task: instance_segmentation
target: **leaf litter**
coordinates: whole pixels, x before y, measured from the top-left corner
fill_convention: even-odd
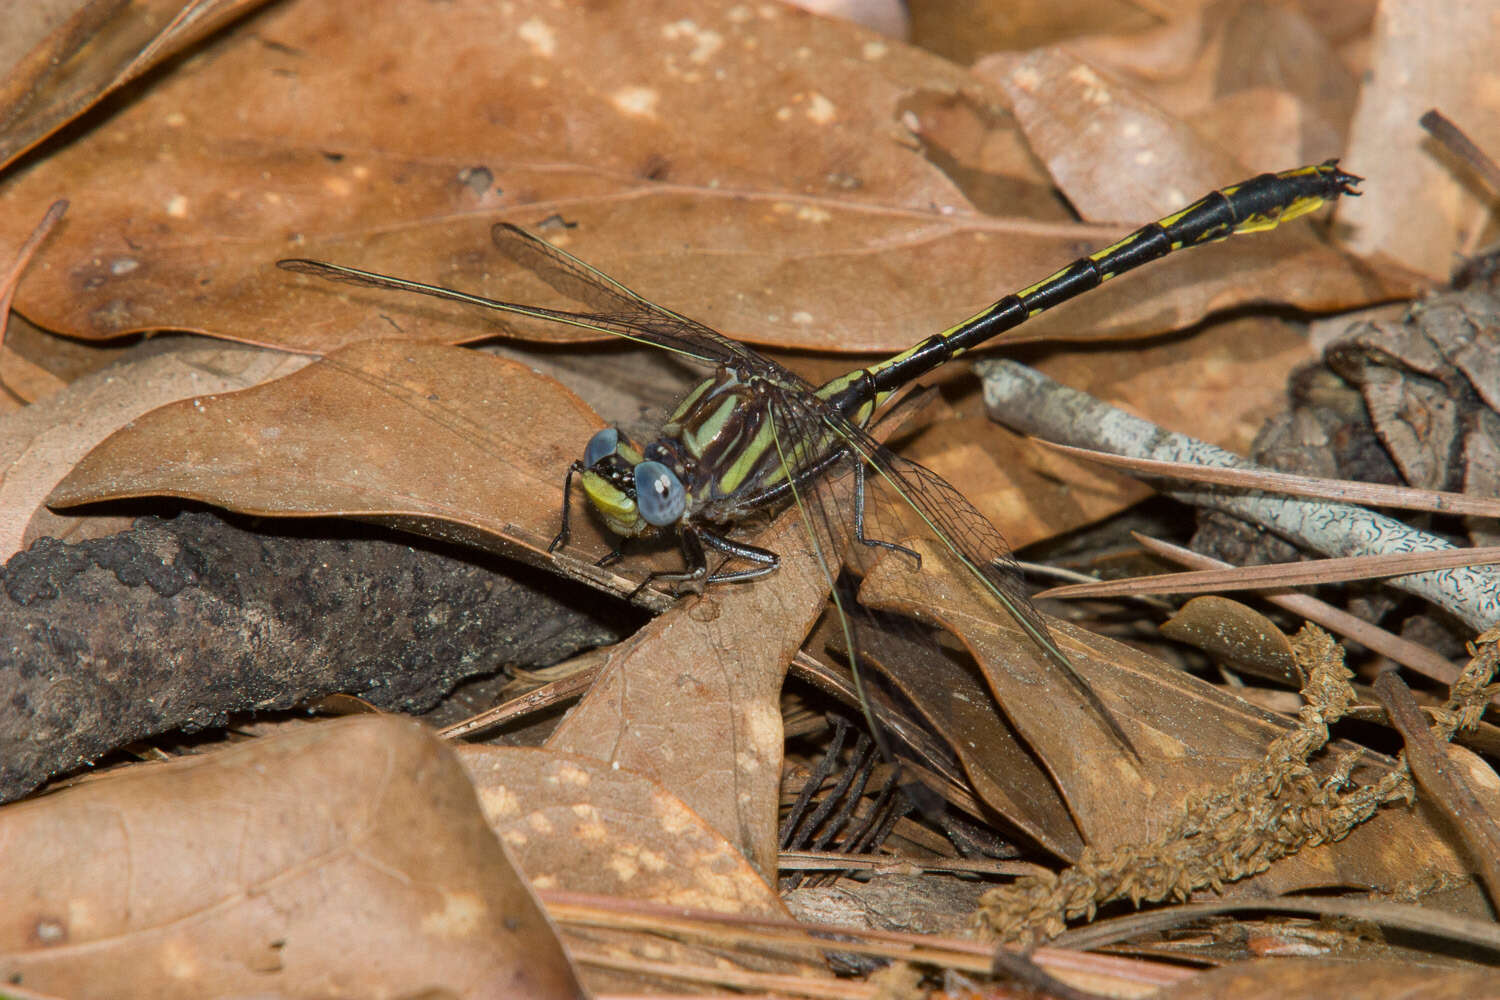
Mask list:
[[[841,351],[894,351],[1155,212],[1265,166],[1319,158],[1354,100],[1339,67],[1360,33],[1243,5],[1132,35],[988,61],[974,77],[932,56],[768,7],[648,5],[625,13],[514,6],[505,25],[479,24],[479,6],[355,19],[340,5],[286,4],[252,17],[156,79],[66,147],[43,151],[0,182],[0,240],[13,240],[45,191],[65,189],[75,209],[22,283],[18,308],[47,327],[80,338],[170,328],[330,355],[326,362],[243,394],[191,399],[138,420],[74,470],[57,500],[177,495],[258,514],[369,517],[538,561],[556,526],[562,469],[600,421],[575,398],[525,369],[436,345],[494,336],[493,322],[374,294],[291,285],[266,266],[277,256],[323,256],[527,302],[547,299],[487,259],[485,231],[498,218],[524,223],[664,302],[760,345]],[[1370,750],[1323,752],[1327,724],[1348,700],[1324,647],[1301,724],[1292,725],[1138,652],[1060,626],[1097,689],[1152,749],[1138,769],[1096,743],[1089,718],[1031,677],[1030,653],[969,612],[940,576],[888,601],[953,629],[976,658],[999,724],[961,761],[982,791],[982,817],[1080,865],[994,893],[984,913],[1005,933],[1035,936],[1118,897],[1166,898],[1210,887],[1235,895],[1354,885],[1406,899],[1466,893],[1471,869],[1427,808],[1376,808],[1414,794],[1402,768]],[[544,750],[490,757],[488,777],[473,779],[502,843],[526,835],[522,872],[575,888],[770,916],[782,747],[776,701],[787,661],[823,606],[816,572],[794,588],[791,558],[771,581],[686,600],[615,653],[597,685]],[[1189,326],[1211,312],[1269,299],[1308,309],[1346,308],[1411,290],[1410,275],[1371,258],[1357,263],[1300,226],[1203,252],[1087,297],[1025,336],[1110,339]],[[1191,356],[1181,372],[1140,393],[1140,407],[1179,407],[1178,426],[1211,405],[1221,443],[1242,446],[1254,405],[1213,364],[1232,352]],[[596,960],[584,978],[596,988],[663,988],[650,933],[603,939],[570,925],[564,940]],[[1007,163],[1010,190],[1046,192],[1054,181],[1086,222],[1075,222],[1051,200],[1032,217],[975,210],[974,162]],[[718,967],[721,985],[789,988],[790,980],[732,979],[723,967],[822,981],[808,949],[755,969],[747,951],[722,941],[674,959]],[[1318,51],[1310,72],[1268,83],[1244,55],[1252,28],[1285,52]],[[598,534],[581,540],[570,572],[622,593],[626,578],[587,567],[609,544]],[[938,701],[955,690],[920,674],[903,688],[928,720],[954,718]],[[1028,760],[1029,813],[1004,783],[1009,761]],[[1263,144],[1227,141],[1249,108],[1267,125]],[[1175,64],[1124,77],[1130,52]],[[1176,389],[1218,385],[1224,389],[1184,408]],[[1269,365],[1254,389],[1269,400],[1283,373]],[[1129,976],[1118,967],[1089,986],[1123,990]],[[791,522],[775,549],[794,552],[801,529]],[[115,787],[140,768],[62,794]],[[480,142],[452,122],[492,123]],[[519,794],[528,805],[505,814],[489,807]],[[1270,326],[1227,338],[1242,350]],[[18,949],[42,963],[48,941]],[[1029,151],[994,158],[984,145]],[[704,867],[724,874],[705,892]],[[208,807],[210,825],[234,811]]]
[[[1072,257],[1119,236],[1117,228],[990,217],[969,209],[949,178],[917,152],[892,111],[912,93],[968,94],[977,82],[956,67],[902,46],[869,47],[856,33],[812,19],[724,3],[696,9],[688,29],[670,4],[612,10],[515,8],[500,25],[478,0],[449,5],[442,19],[405,6],[373,21],[345,3],[279,6],[262,12],[89,135],[17,176],[0,195],[6,209],[66,182],[79,225],[57,234],[21,294],[19,310],[49,329],[100,339],[162,326],[311,351],[386,334],[452,341],[491,336],[493,323],[408,306],[392,324],[370,295],[294,289],[268,263],[289,255],[349,262],[509,300],[546,303],[541,286],[493,266],[486,231],[501,218],[535,229],[584,259],[608,263],[612,277],[752,343],[806,349],[894,352]],[[1194,295],[1102,290],[1020,336],[1111,336],[1192,323],[1208,303],[1223,309],[1273,290],[1298,307],[1328,310],[1401,289],[1298,231],[1224,246],[1215,266],[1187,263]],[[1254,285],[1240,276],[1296,258],[1293,246],[1316,255]],[[120,148],[153,151],[122,175],[114,163]],[[1203,178],[1203,191],[1241,178],[1234,166]],[[528,329],[531,336],[573,339],[565,330]],[[466,86],[453,85],[454,64],[468,67]],[[486,130],[453,128],[452,122],[495,122]],[[0,213],[0,239],[10,235],[9,210]],[[1191,299],[1191,312],[1158,316]],[[1135,205],[1130,222],[1152,216]]]

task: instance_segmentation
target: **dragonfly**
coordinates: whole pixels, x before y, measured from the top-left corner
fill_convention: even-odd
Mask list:
[[[880,444],[869,432],[870,421],[890,396],[933,370],[1103,282],[1181,249],[1266,230],[1315,211],[1343,195],[1357,195],[1358,178],[1331,161],[1263,175],[1216,191],[1072,263],[888,359],[816,386],[760,352],[645,298],[575,257],[509,223],[497,223],[490,234],[497,250],[585,309],[568,311],[514,303],[329,262],[299,258],[278,261],[282,269],[358,286],[412,293],[612,335],[660,348],[713,368],[679,403],[651,442],[640,446],[616,426],[596,432],[565,474],[561,524],[548,552],[567,545],[574,482],[606,525],[620,540],[661,534],[674,537],[684,556],[684,570],[651,574],[642,584],[665,581],[687,590],[769,576],[780,566],[779,554],[730,536],[729,529],[751,515],[803,501],[837,469],[853,469],[853,538],[863,546],[894,551],[921,562],[919,553],[896,541],[866,534],[867,481],[875,477],[909,507],[933,538],[985,589],[1132,756],[1139,756],[1118,722],[1079,673],[1023,591],[1018,567],[1000,531],[954,487],[935,473]],[[709,549],[729,558],[710,571]],[[619,545],[601,563],[620,558]]]

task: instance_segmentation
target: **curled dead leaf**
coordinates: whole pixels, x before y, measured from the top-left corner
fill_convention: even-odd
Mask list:
[[[564,474],[581,443],[602,425],[583,402],[554,381],[516,363],[457,348],[386,341],[355,344],[289,376],[241,392],[197,397],[155,410],[116,433],[86,456],[48,498],[58,507],[130,497],[168,495],[203,501],[248,514],[286,517],[345,516],[388,520],[422,533],[487,545],[538,563],[557,530]],[[577,516],[575,541],[561,555],[577,560],[609,550],[590,519]]]

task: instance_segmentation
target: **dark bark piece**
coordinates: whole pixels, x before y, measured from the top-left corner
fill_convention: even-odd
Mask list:
[[[141,518],[128,533],[71,545],[45,538],[0,571],[0,802],[24,794],[51,776],[76,768],[123,744],[160,733],[222,725],[231,712],[289,708],[337,691],[355,694],[388,711],[427,710],[460,680],[515,665],[539,666],[617,637],[614,629],[555,595],[568,589],[549,581],[544,591],[506,574],[504,564],[475,563],[346,526],[278,525],[276,534],[249,531],[209,513],[186,513],[173,519]]]

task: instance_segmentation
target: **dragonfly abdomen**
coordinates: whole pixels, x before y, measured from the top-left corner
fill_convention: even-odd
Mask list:
[[[1117,276],[1183,248],[1221,240],[1233,234],[1264,231],[1315,210],[1344,194],[1357,194],[1353,186],[1361,179],[1338,169],[1335,159],[1319,164],[1262,176],[1213,192],[1181,210],[1138,229],[1112,245],[1078,259],[1039,282],[1000,299],[976,315],[875,366],[851,372],[821,387],[817,394],[856,423],[863,423],[884,398],[895,390],[965,352],[1020,325],[1028,319],[1084,293]]]

